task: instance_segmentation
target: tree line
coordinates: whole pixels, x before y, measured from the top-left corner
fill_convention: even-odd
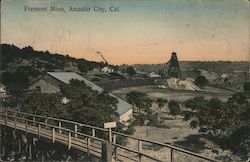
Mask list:
[[[250,156],[250,102],[248,94],[244,93],[236,93],[225,102],[222,101],[217,98],[213,98],[207,101],[204,97],[196,97],[185,102],[185,106],[193,110],[185,114],[185,120],[191,120],[190,127],[195,129],[199,129],[200,132],[208,134],[215,137],[216,141],[221,147],[223,149],[230,149],[236,154],[240,156],[245,159]]]

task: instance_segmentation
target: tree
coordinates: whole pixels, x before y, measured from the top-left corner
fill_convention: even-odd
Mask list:
[[[126,73],[130,75],[131,76],[135,75],[136,73],[133,67],[131,66],[130,66],[126,68]]]
[[[2,81],[5,86],[6,86],[8,91],[13,91],[14,89],[14,91],[18,89],[21,90],[23,90],[28,87],[29,83],[28,74],[27,74],[24,72],[4,72],[2,75]]]
[[[198,118],[198,123],[201,131],[207,131],[215,135],[219,132],[220,128],[220,125],[223,124],[220,120],[221,110],[223,108],[224,104],[222,101],[217,98],[213,98],[206,102],[206,106],[204,106],[201,108],[197,109],[197,112],[200,114],[196,117]]]
[[[71,80],[69,84],[63,85],[59,88],[63,96],[67,97],[70,101],[66,106],[67,111],[70,115],[71,119],[76,121],[79,122],[88,124],[102,127],[105,122],[115,121],[118,117],[118,115],[116,111],[117,107],[118,100],[115,98],[107,94],[98,92],[93,90],[84,83],[84,81],[75,80]]]
[[[149,123],[146,125],[153,126],[159,126],[160,124],[159,120],[158,119],[158,115],[159,117],[158,113],[149,112],[151,113],[147,113],[146,118],[147,116],[147,120],[149,120]]]
[[[132,91],[126,95],[127,102],[128,102],[134,106],[134,108],[137,108],[136,112],[137,114],[136,116],[136,120],[135,124],[138,125],[143,125],[146,118],[150,112],[150,109],[152,102],[147,96],[145,93],[135,92],[137,91]],[[142,110],[146,113],[146,115],[141,113],[141,109]]]
[[[170,114],[175,116],[179,114],[180,114],[181,110],[179,105],[177,101],[173,100],[170,100],[168,104],[170,112]]]
[[[199,97],[195,97],[191,99],[188,99],[188,100],[184,102],[184,104],[187,108],[191,108],[191,109],[195,110],[203,108],[206,104],[206,102],[207,102],[203,96],[197,96]]]
[[[207,101],[202,97],[196,97],[187,101],[186,101],[185,105],[193,109],[195,111],[193,111],[189,114],[185,114],[185,119],[187,120],[191,118],[192,117],[196,117],[191,121],[191,125],[189,125],[193,128],[200,128],[200,131],[205,132],[209,131],[209,133],[216,134],[216,133],[219,129],[215,124],[215,123],[219,125],[220,120],[218,120],[220,115],[221,115],[221,110],[224,105],[224,103],[217,98],[213,98]]]
[[[1,44],[1,68],[3,72],[1,76],[1,81],[3,81],[6,87],[11,86],[15,84],[16,87],[21,85],[21,88],[28,88],[22,86],[28,86],[30,81],[40,75],[41,75],[47,71],[52,71],[60,69],[62,70],[66,68],[76,68],[82,72],[86,72],[91,69],[100,67],[100,63],[84,60],[86,59],[76,59],[72,57],[56,54],[52,54],[48,51],[42,52],[44,51],[36,51],[30,46],[25,47],[21,49],[13,45]]]
[[[163,107],[164,107],[164,106],[167,102],[167,100],[162,98],[157,98],[156,104],[157,103],[160,109]]]
[[[114,72],[118,72],[119,68],[118,64],[117,66],[116,64],[114,67],[113,65]]]
[[[245,82],[247,83],[244,83],[243,87],[245,92],[250,92],[250,82]]]
[[[196,78],[194,83],[198,86],[203,88],[208,85],[209,82],[208,81],[206,77],[201,75]]]
[[[46,116],[50,116],[60,118],[67,118],[67,112],[63,105],[61,101],[61,98],[59,94],[55,94],[37,93],[36,92],[34,93],[28,94],[24,99],[21,106],[21,111],[25,111],[23,112],[34,114]]]
[[[224,137],[224,140],[220,140],[223,141],[220,143],[223,148],[229,148],[236,154],[242,157],[243,160],[245,160],[249,157],[250,153],[250,127],[249,125],[247,126],[240,127],[237,129],[231,134],[227,137]]]
[[[184,102],[184,104],[187,108],[191,108],[193,110],[191,111],[186,111],[185,113],[184,120],[190,120],[190,119],[195,117],[197,113],[198,110],[203,109],[205,108],[207,104],[207,100],[202,96],[197,96],[199,97],[196,97],[189,99],[188,100]],[[197,128],[198,124],[197,126],[198,122],[196,121],[192,121],[191,124],[191,128]]]
[[[103,93],[99,93],[93,90],[89,87],[82,81],[75,80],[71,80],[69,84],[64,84],[60,86],[60,93],[56,94],[36,93],[32,93],[26,96],[22,103],[21,110],[25,112],[30,113],[47,116],[52,116],[58,118],[62,118],[92,125],[102,127],[105,122],[115,121],[119,117],[116,111],[118,102],[116,98],[114,98],[107,94]],[[62,98],[65,97],[70,101],[66,104],[62,104]]]
[[[149,109],[152,103],[147,97],[148,96],[144,93],[133,91],[132,91],[126,95],[127,102],[137,107],[137,113],[139,114],[141,113],[141,109],[145,110],[146,112]]]
[[[217,98],[213,98],[209,100],[204,101],[201,106],[197,106],[195,110],[191,112],[194,117],[189,125],[193,128],[199,128],[199,131],[206,133],[208,133],[213,136],[217,138],[221,147],[225,149],[230,149],[236,154],[240,155],[244,159],[250,155],[250,147],[249,143],[250,139],[250,127],[249,129],[250,121],[250,103],[248,97],[243,93],[236,93],[225,102],[223,102]]]
[[[227,139],[227,143],[223,143],[222,146],[223,146],[230,149],[235,153],[239,155],[245,160],[250,156],[250,147],[249,143],[250,139],[250,104],[249,100],[245,94],[243,93],[236,93],[230,98],[228,100],[222,112],[223,118],[219,119],[222,120],[223,124],[221,124],[221,134],[220,132],[221,138]]]

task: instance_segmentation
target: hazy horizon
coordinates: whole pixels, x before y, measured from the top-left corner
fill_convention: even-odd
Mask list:
[[[249,60],[241,60],[237,61],[223,60],[181,60],[178,58],[179,62],[250,62]],[[171,56],[171,54],[167,57],[166,58],[165,62],[155,63],[143,63],[127,64],[110,64],[113,65],[120,65],[118,66],[123,65],[151,65],[164,64],[169,61],[169,60]],[[68,56],[73,57],[77,59],[84,59],[88,61],[92,61],[99,62],[104,61],[100,59],[101,60],[89,60],[85,58],[77,57],[72,56],[69,54],[53,53],[52,53],[49,51],[47,51],[51,54],[54,54],[65,55],[63,56],[70,55]],[[20,49],[30,46],[31,45],[27,45],[23,47],[16,46],[15,44],[10,44],[2,43],[2,45],[6,44],[7,45],[13,45]],[[34,51],[38,51],[38,52],[42,51],[44,52],[47,50],[39,50],[35,49],[31,46],[32,47]],[[177,56],[178,57],[178,53]]]
[[[69,0],[48,0],[44,1],[36,0],[21,0],[17,1],[11,0],[2,0],[1,29],[1,43],[12,44],[20,48],[30,45],[36,50],[67,55],[77,58],[82,58],[92,61],[101,61],[101,57],[95,53],[100,50],[110,64],[160,64],[168,61],[173,51],[176,52],[180,61],[250,61],[250,31],[249,0],[222,0],[218,1],[204,0],[181,0],[177,1],[173,0],[157,0],[153,1],[145,0],[141,1],[131,0],[127,1],[117,0],[96,0],[92,1],[88,0],[77,0],[73,1]],[[96,6],[108,9],[110,6],[119,7],[119,12],[108,12],[104,13],[96,12],[68,12],[69,6],[78,7],[89,7]],[[65,8],[66,12],[24,12],[25,6],[32,7],[48,7],[55,6]]]

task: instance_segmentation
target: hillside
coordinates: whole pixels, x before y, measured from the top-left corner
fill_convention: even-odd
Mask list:
[[[66,56],[59,54],[53,54],[47,51],[37,51],[30,47],[19,48],[14,45],[1,44],[1,82],[9,88],[11,87],[22,88],[22,89],[27,87],[30,81],[39,76],[49,71],[72,71],[80,73],[84,73],[95,68],[105,66],[101,63],[93,62],[82,59],[78,59],[71,57],[67,55]]]
[[[179,62],[180,64],[181,70],[194,69],[201,69],[209,71],[211,71],[219,73],[231,73],[235,71],[248,71],[248,70],[250,67],[250,62],[244,61],[235,62],[227,61],[181,61]],[[159,72],[159,70],[163,68],[164,64],[137,64],[132,66],[136,68],[136,69],[140,71],[151,72]]]

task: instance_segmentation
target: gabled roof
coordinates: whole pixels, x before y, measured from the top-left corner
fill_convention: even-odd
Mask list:
[[[73,72],[48,72],[48,76],[49,75],[66,84],[69,84],[70,82],[70,80],[75,79],[82,81],[84,81],[86,85],[99,92],[103,92],[103,89],[97,85],[84,78],[78,74]]]
[[[101,93],[105,90],[94,83],[84,78],[78,74],[74,72],[48,72],[48,76],[49,75],[58,80],[66,84],[69,84],[71,79],[76,79],[82,81],[88,86],[92,88],[92,90],[95,90]],[[116,98],[117,98],[118,102],[117,107],[117,113],[121,115],[122,114],[126,112],[131,108],[132,108],[132,105],[131,105],[125,101],[114,95],[110,93],[109,94],[110,96]]]

